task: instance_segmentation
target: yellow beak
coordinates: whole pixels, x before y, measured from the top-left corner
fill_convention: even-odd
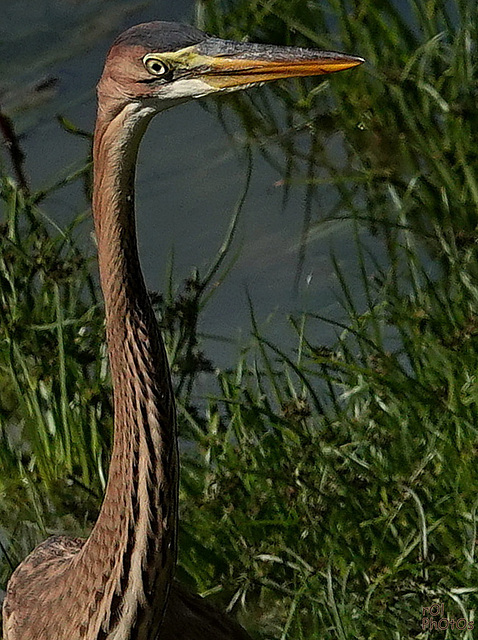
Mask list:
[[[239,43],[211,38],[197,45],[197,52],[201,58],[200,78],[216,88],[229,88],[252,84],[261,83],[282,78],[323,75],[355,67],[363,63],[363,59],[359,57],[341,53],[294,47],[286,47],[248,43]]]

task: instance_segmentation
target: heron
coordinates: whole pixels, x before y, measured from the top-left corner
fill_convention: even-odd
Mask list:
[[[141,270],[135,228],[134,195],[135,167],[139,144],[152,118],[165,110],[192,99],[243,89],[276,79],[326,74],[355,67],[364,61],[359,57],[330,51],[230,41],[208,35],[193,26],[158,21],[136,25],[118,36],[109,51],[97,89],[98,106],[93,148],[94,171],[92,208],[96,235],[100,281],[105,303],[106,333],[114,401],[114,437],[107,484],[99,515],[87,540],[54,535],[41,544],[18,566],[9,581],[3,608],[3,640],[246,640],[250,637],[240,625],[200,597],[189,592],[174,579],[177,554],[179,459],[175,404],[166,352]]]

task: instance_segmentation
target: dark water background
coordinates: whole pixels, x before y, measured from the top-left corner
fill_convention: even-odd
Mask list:
[[[88,142],[67,134],[59,125],[55,115],[62,114],[80,128],[92,131],[95,117],[94,86],[100,74],[104,57],[115,35],[133,24],[158,18],[188,22],[194,20],[195,4],[190,0],[167,2],[44,0],[2,1],[2,22],[0,26],[0,83],[2,104],[15,121],[27,157],[26,166],[34,188],[44,187],[80,165],[87,151]],[[143,143],[139,161],[137,193],[138,228],[141,257],[148,286],[155,290],[163,289],[168,259],[174,251],[175,274],[178,281],[187,276],[195,265],[203,270],[212,260],[225,235],[237,200],[243,191],[247,167],[240,143],[244,135],[233,115],[225,115],[235,136],[228,136],[210,108],[194,101],[162,114],[152,124]],[[261,328],[271,338],[283,344],[293,344],[293,336],[285,327],[285,314],[310,309],[335,318],[341,313],[335,292],[339,290],[330,258],[331,248],[351,279],[356,268],[350,226],[345,222],[335,222],[309,241],[304,266],[297,278],[299,249],[304,208],[304,187],[292,188],[286,208],[282,207],[283,190],[278,184],[283,177],[255,151],[250,185],[232,252],[241,250],[237,263],[208,305],[201,328],[206,333],[246,340],[251,327],[246,292],[250,294]],[[43,205],[46,214],[63,226],[88,207],[79,183],[55,192]],[[215,362],[220,361],[229,348],[220,343],[210,346]],[[83,241],[92,249],[90,223],[82,227]],[[334,334],[331,328],[323,324],[318,340],[327,341]],[[319,198],[322,203],[333,198],[332,191],[324,185]],[[334,142],[340,146],[340,133]]]

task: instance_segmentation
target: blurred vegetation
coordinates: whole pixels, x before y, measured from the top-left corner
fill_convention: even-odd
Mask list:
[[[282,173],[285,200],[291,188],[305,189],[302,253],[330,219],[352,225],[357,263],[354,278],[333,258],[346,321],[323,319],[320,310],[289,321],[298,338],[296,351],[286,354],[259,332],[252,312],[252,342],[228,370],[215,370],[203,355],[197,330],[201,309],[209,293],[210,276],[195,273],[182,289],[154,298],[176,375],[181,433],[189,443],[182,456],[180,577],[233,610],[256,638],[299,639],[425,639],[433,635],[421,628],[421,607],[444,602],[447,617],[474,622],[477,593],[478,291],[476,275],[478,204],[476,41],[478,25],[476,7],[470,0],[400,2],[273,0],[205,0],[197,4],[199,25],[221,36],[342,50],[365,56],[368,65],[323,81],[289,82],[214,104],[219,117],[232,108],[244,127],[244,146],[257,146]],[[38,195],[29,195],[4,174],[1,184],[2,220],[0,271],[0,404],[1,438],[0,511],[3,544],[13,567],[41,538],[54,531],[86,534],[95,518],[105,477],[112,422],[100,301],[91,277],[92,265],[75,247],[70,229],[57,233],[45,220]],[[196,376],[206,374],[216,382],[217,391],[198,403],[191,391]],[[323,345],[318,337],[325,321],[336,326],[336,342]],[[326,206],[317,199],[323,184],[333,185],[336,197]],[[444,638],[474,638],[473,631],[442,631]],[[271,108],[271,91],[281,97],[282,110]],[[2,562],[2,585],[12,569]]]

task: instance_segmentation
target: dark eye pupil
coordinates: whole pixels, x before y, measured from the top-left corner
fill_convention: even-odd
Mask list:
[[[159,72],[163,71],[163,66],[158,63],[154,63],[152,68],[153,68],[154,71],[159,73]]]

